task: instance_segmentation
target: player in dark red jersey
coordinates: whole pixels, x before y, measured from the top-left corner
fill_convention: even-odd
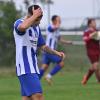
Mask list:
[[[88,19],[87,26],[88,24],[88,27],[86,31],[84,32],[83,39],[85,42],[86,49],[87,51],[87,55],[91,63],[91,66],[88,71],[84,76],[82,82],[83,85],[85,85],[90,77],[91,77],[91,76],[94,72],[96,76],[98,82],[100,82],[100,72],[99,71],[98,64],[100,56],[100,47],[99,40],[94,39],[94,37],[97,33],[96,24],[95,19]]]

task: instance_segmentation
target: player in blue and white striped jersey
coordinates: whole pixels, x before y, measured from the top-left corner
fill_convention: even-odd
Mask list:
[[[61,20],[59,16],[58,15],[54,15],[53,17],[52,15],[52,20],[51,18],[52,24],[49,25],[47,29],[46,36],[47,34],[46,41],[46,45],[50,47],[52,50],[56,50],[57,49],[57,45],[59,41],[65,44],[72,44],[72,41],[68,41],[67,39],[67,41],[63,39],[60,35],[60,31],[59,30],[61,22]],[[56,65],[51,71],[49,74],[47,74],[45,78],[50,85],[51,83],[51,79],[53,75],[54,75],[61,70],[64,65],[63,59],[62,58],[58,56],[53,54],[49,54],[45,52],[43,54],[43,58],[42,67],[40,69],[40,80],[44,74],[44,73],[47,69],[49,66],[49,65],[51,62],[56,63]]]
[[[16,70],[18,78],[20,82],[21,88],[22,100],[43,100],[42,89],[39,79],[38,75],[39,73],[39,71],[37,63],[37,48],[39,47],[43,50],[48,52],[52,54],[55,54],[63,58],[64,58],[64,53],[60,52],[59,52],[55,50],[50,49],[49,47],[45,45],[45,42],[41,34],[41,29],[40,31],[39,24],[41,19],[43,15],[42,9],[37,5],[33,5],[28,8],[28,13],[26,17],[24,18],[18,19],[14,24],[14,35],[16,47]]]
[[[46,32],[46,45],[50,47],[52,49],[56,49],[57,47],[57,43],[60,37],[60,33],[58,28],[57,30],[55,25],[54,27],[53,23],[52,25],[49,25]]]

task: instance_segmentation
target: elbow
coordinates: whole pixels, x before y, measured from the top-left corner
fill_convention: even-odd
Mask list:
[[[44,52],[47,46],[45,45],[41,46],[41,48]]]
[[[22,32],[26,32],[24,31],[28,28],[24,25],[20,25],[19,28],[19,30]]]

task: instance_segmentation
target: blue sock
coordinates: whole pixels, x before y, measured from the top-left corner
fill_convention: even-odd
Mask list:
[[[57,65],[51,70],[50,75],[54,75],[62,69],[63,68],[59,65]]]
[[[45,70],[44,69],[40,69],[39,79],[41,79],[44,74]]]

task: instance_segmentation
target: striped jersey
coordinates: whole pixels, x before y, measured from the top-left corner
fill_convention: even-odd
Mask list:
[[[49,25],[47,29],[46,36],[46,45],[50,47],[52,49],[56,49],[57,47],[57,43],[60,37],[60,34],[59,29],[55,29],[57,30],[53,29],[54,26],[53,25]]]
[[[39,71],[37,61],[37,57],[36,53],[37,51],[37,47],[39,47],[46,44],[45,43],[45,42],[41,34],[41,32],[39,26],[34,27],[32,26],[25,30],[27,31],[23,32],[20,32],[18,29],[19,25],[25,20],[23,19],[18,19],[14,24],[14,30],[13,32],[15,41],[16,49],[16,72],[18,76],[20,76],[24,74],[31,73],[35,73],[39,74]]]

